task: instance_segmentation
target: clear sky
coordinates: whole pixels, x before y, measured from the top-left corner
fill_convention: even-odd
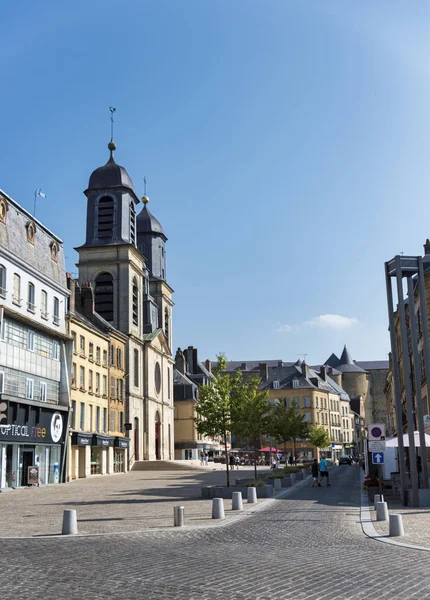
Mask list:
[[[139,197],[143,194],[143,176],[147,177],[151,211],[161,222],[168,236],[167,279],[175,291],[174,348],[195,345],[202,359],[224,351],[231,360],[272,359],[295,360],[303,352],[311,363],[322,362],[332,351],[340,353],[345,342],[357,360],[384,359],[389,349],[383,264],[396,253],[420,254],[426,237],[430,237],[430,59],[430,4],[425,0],[406,2],[402,0],[180,0],[76,0],[69,2],[25,0],[2,5],[0,187],[31,212],[35,188],[42,188],[48,198],[38,200],[37,217],[65,241],[68,270],[76,274],[76,247],[84,242],[87,182],[91,171],[108,160],[109,105],[116,106],[116,160],[127,168]]]

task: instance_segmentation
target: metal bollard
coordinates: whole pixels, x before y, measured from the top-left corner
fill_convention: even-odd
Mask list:
[[[247,502],[248,504],[253,503],[257,503],[257,492],[255,487],[250,487],[248,488],[247,497]]]
[[[404,536],[404,531],[402,519],[402,514],[389,514],[389,535],[394,537],[395,536]]]
[[[232,510],[243,510],[242,492],[233,492],[232,497]]]
[[[387,503],[385,502],[378,502],[376,505],[376,520],[379,521],[387,521],[388,519],[388,512]]]
[[[376,508],[377,502],[384,502],[384,498],[382,494],[375,494],[374,497],[374,507],[376,511]]]
[[[176,527],[180,527],[184,526],[184,506],[175,506],[174,509],[174,526]]]
[[[62,535],[74,535],[78,534],[77,519],[77,515],[76,510],[72,509],[67,509],[63,512]]]
[[[281,491],[282,488],[281,481],[278,477],[277,479],[274,479],[274,490],[277,491]]]
[[[213,498],[212,503],[212,519],[224,519],[225,517],[223,499],[221,498]]]

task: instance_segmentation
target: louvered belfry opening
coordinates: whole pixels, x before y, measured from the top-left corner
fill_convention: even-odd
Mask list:
[[[100,199],[98,203],[98,240],[105,240],[112,239],[113,235],[114,209],[114,201],[112,197],[106,196]]]
[[[108,273],[102,273],[95,279],[95,311],[103,317],[106,321],[113,322],[113,291],[114,293],[113,279],[112,275]]]

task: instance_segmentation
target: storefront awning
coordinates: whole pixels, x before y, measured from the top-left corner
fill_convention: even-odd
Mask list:
[[[92,439],[92,445],[94,446],[107,447],[113,447],[114,445],[114,437],[101,435],[99,434],[93,434]]]
[[[86,434],[78,432],[73,432],[71,437],[71,441],[72,445],[83,446],[91,446],[92,444],[93,435],[91,434]]]
[[[129,448],[129,442],[130,442],[129,438],[121,437],[120,438],[119,436],[114,438],[114,446],[118,448],[127,449]]]

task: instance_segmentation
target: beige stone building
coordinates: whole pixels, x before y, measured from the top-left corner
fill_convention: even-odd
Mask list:
[[[126,404],[125,424],[130,442],[130,465],[143,460],[174,459],[173,362],[171,355],[173,292],[166,279],[166,236],[161,225],[147,208],[148,198],[143,196],[143,209],[137,214],[137,206],[140,201],[135,192],[133,184],[125,168],[117,164],[114,158],[115,144],[112,139],[109,144],[110,156],[106,164],[98,168],[91,174],[87,191],[87,223],[85,243],[77,249],[79,256],[79,282],[90,282],[94,290],[96,312],[107,322],[127,336],[125,356],[127,375],[125,386]]]
[[[185,350],[178,349],[175,356],[174,387],[175,429],[175,459],[182,460],[199,460],[201,451],[207,452],[209,456],[217,455],[221,449],[218,439],[198,433],[194,420],[197,416],[196,407],[200,386],[209,384],[212,378],[210,361],[206,361],[204,365],[198,359],[197,349],[190,346]]]
[[[124,435],[124,420],[125,404],[124,391],[126,338],[120,332],[116,331],[95,312],[92,287],[87,284],[81,288],[69,275],[68,284],[70,292],[68,327],[73,341],[71,379],[71,410],[70,429],[68,441],[68,479],[84,478],[93,475],[101,475],[127,471],[129,441]]]

